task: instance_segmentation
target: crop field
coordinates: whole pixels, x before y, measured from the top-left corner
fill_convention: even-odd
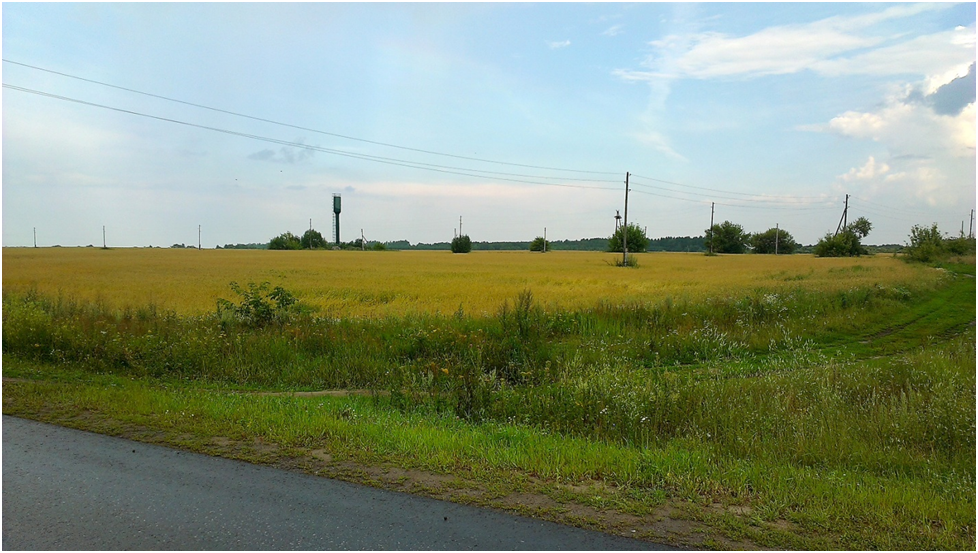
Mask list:
[[[638,268],[617,268],[611,254],[576,252],[474,252],[463,256],[444,252],[255,251],[62,248],[3,250],[3,413],[521,513],[652,541],[697,548],[880,549],[975,549],[976,492],[975,258],[961,258],[937,268],[887,255],[828,260],[809,256],[640,254]]]
[[[100,301],[112,308],[155,306],[188,315],[214,311],[217,297],[229,298],[229,283],[267,282],[285,287],[297,295],[303,303],[336,317],[377,317],[412,314],[453,314],[460,308],[473,315],[494,314],[501,305],[528,288],[541,305],[562,309],[590,308],[602,302],[617,304],[644,304],[669,298],[693,300],[759,290],[776,291],[800,288],[828,293],[863,286],[932,286],[940,273],[909,265],[889,256],[866,258],[817,258],[807,255],[779,256],[727,256],[707,257],[700,254],[668,253],[638,254],[639,268],[623,272],[613,264],[621,256],[592,252],[476,252],[466,255],[425,251],[392,252],[131,249],[63,248],[4,248],[3,253],[3,287],[6,292],[34,290],[47,296],[63,295],[77,300]]]

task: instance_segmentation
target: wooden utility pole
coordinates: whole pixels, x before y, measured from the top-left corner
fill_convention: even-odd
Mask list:
[[[198,225],[198,250],[200,250],[202,249],[201,244],[201,225]]]
[[[547,230],[545,226],[544,231],[544,238],[543,249],[543,253],[547,253]]]
[[[845,205],[844,210],[835,234],[836,235],[843,229],[847,226],[847,219],[848,201],[850,195],[846,194],[845,201]]]
[[[779,223],[776,223],[776,240],[775,247],[776,245],[775,254],[778,255],[779,251],[778,252],[779,242]]]
[[[711,202],[711,212],[710,235],[710,254],[714,253],[714,243],[713,236],[714,232],[713,230],[714,224],[714,220],[715,202]]]
[[[627,223],[629,182],[630,173],[626,171],[625,188],[624,222],[623,220],[622,233],[623,257],[623,266],[628,267],[628,261],[627,256],[628,252],[627,247]]]

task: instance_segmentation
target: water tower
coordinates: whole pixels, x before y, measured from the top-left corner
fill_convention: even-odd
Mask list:
[[[334,242],[337,246],[340,245],[340,227],[339,218],[341,211],[341,198],[340,194],[333,194],[333,209],[334,235],[333,233]]]

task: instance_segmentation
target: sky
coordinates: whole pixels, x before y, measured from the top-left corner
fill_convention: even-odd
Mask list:
[[[199,233],[203,247],[266,241],[286,231],[300,235],[311,226],[332,238],[332,195],[342,197],[341,240],[449,242],[459,227],[475,241],[528,241],[545,233],[552,240],[611,236],[617,213],[625,214],[625,173],[629,179],[628,220],[645,228],[650,237],[704,235],[712,217],[757,233],[778,226],[806,245],[837,229],[849,194],[848,221],[864,216],[874,224],[865,244],[906,243],[912,226],[935,224],[952,235],[968,231],[976,197],[975,4],[721,3],[374,4],[370,3],[148,4],[3,3],[2,16],[2,244],[8,246],[55,245],[102,245],[103,226],[109,247],[196,245]]]

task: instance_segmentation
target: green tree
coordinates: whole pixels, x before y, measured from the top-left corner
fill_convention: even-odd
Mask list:
[[[750,243],[754,253],[765,254],[772,254],[776,253],[785,254],[791,254],[797,249],[798,245],[794,240],[791,234],[782,229],[772,228],[762,233],[756,233],[751,236]]]
[[[313,249],[324,248],[326,245],[326,241],[320,232],[313,229],[308,229],[303,235],[300,240],[301,249]]]
[[[869,254],[866,248],[862,246],[861,239],[867,237],[873,225],[865,217],[861,217],[849,224],[837,234],[828,233],[814,246],[813,253],[819,257],[849,257]]]
[[[451,251],[454,253],[469,253],[472,249],[472,243],[468,235],[459,235],[452,240],[451,245]]]
[[[550,242],[545,240],[543,237],[538,236],[530,243],[529,248],[530,251],[543,251],[541,252],[551,251]]]
[[[627,234],[625,234],[625,226],[619,227],[615,233],[609,238],[608,245],[608,251],[613,252],[623,252],[623,245],[622,243],[623,237],[627,238],[627,248],[629,252],[642,252],[646,251],[649,241],[643,229],[634,223],[627,224]]]
[[[707,250],[716,253],[731,253],[736,254],[745,253],[750,239],[749,233],[746,233],[741,225],[735,224],[729,221],[725,221],[722,223],[713,225],[711,229],[706,229],[706,237],[705,246]]]
[[[301,249],[301,245],[300,238],[290,232],[286,232],[274,238],[269,242],[268,249],[273,250],[296,250]]]

